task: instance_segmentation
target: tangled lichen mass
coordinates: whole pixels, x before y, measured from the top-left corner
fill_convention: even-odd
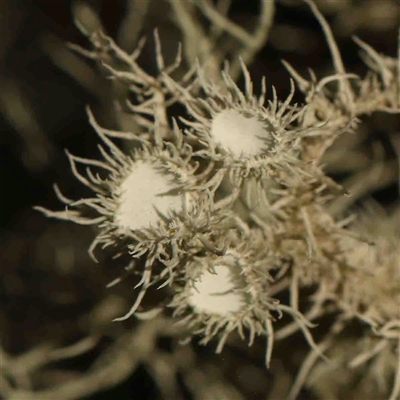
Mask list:
[[[312,74],[310,80],[303,78],[289,64],[284,63],[292,77],[290,95],[281,101],[272,87],[272,98],[267,98],[265,85],[260,96],[254,95],[251,77],[243,60],[239,61],[246,88],[241,91],[227,68],[211,79],[208,68],[199,64],[182,81],[172,77],[180,62],[165,67],[158,36],[155,37],[158,74],[153,77],[139,67],[136,57],[129,56],[106,36],[111,57],[102,58],[102,53],[91,55],[103,63],[112,78],[125,84],[140,104],[127,104],[138,129],[134,132],[113,132],[98,125],[90,111],[89,118],[99,137],[101,161],[69,156],[74,175],[93,192],[93,197],[72,201],[57,193],[68,209],[59,212],[38,208],[48,216],[84,224],[96,224],[98,232],[91,249],[112,247],[111,252],[127,255],[138,262],[127,270],[140,278],[134,289],[137,296],[131,310],[120,320],[157,311],[180,322],[189,338],[200,339],[201,345],[215,341],[219,353],[227,341],[236,339],[235,333],[251,345],[258,336],[266,337],[265,360],[268,367],[274,358],[273,344],[299,331],[312,349],[302,368],[314,371],[328,358],[348,360],[339,350],[352,321],[361,324],[363,340],[377,342],[371,354],[365,347],[351,349],[352,367],[361,366],[378,382],[374,361],[385,366],[392,389],[390,400],[396,400],[400,392],[400,361],[386,360],[380,357],[388,347],[399,356],[400,324],[398,250],[390,237],[382,235],[369,241],[364,232],[366,225],[352,226],[344,212],[332,213],[331,209],[341,210],[344,189],[326,174],[321,160],[327,149],[341,136],[356,132],[361,119],[372,112],[398,113],[400,109],[400,61],[380,55],[363,42],[357,40],[371,69],[365,79],[346,72],[329,26],[312,1],[307,1],[324,31],[333,59],[334,73],[319,80]],[[336,317],[317,344],[312,331],[320,319],[334,313]],[[146,297],[153,288],[165,288],[164,297],[155,304]],[[304,369],[298,376],[290,395],[294,399],[304,382]],[[304,96],[303,104],[293,104],[296,83]],[[180,115],[168,118],[170,104],[179,104]],[[98,167],[108,174],[103,180],[94,172]],[[123,140],[128,151],[115,143]],[[79,169],[81,165],[87,167],[85,175]]]

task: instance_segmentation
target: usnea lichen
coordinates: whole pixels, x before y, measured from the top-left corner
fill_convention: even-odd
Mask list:
[[[277,254],[274,246],[265,246],[265,238],[260,230],[251,230],[249,238],[243,238],[232,230],[228,236],[227,251],[222,256],[210,255],[193,256],[186,266],[184,275],[175,286],[176,293],[168,307],[174,308],[174,316],[179,318],[179,323],[191,331],[191,335],[196,334],[201,336],[200,344],[206,344],[214,338],[218,339],[217,352],[221,352],[226,341],[233,332],[237,332],[243,340],[248,340],[249,346],[253,343],[256,336],[265,335],[267,339],[265,358],[267,366],[270,364],[274,340],[274,323],[285,315],[290,316],[302,331],[306,339],[310,344],[320,354],[312,338],[309,330],[313,325],[294,307],[283,304],[273,296],[277,289],[282,283],[279,271],[283,265],[279,260],[281,255]]]
[[[280,177],[279,173],[290,171],[295,175],[303,176],[308,174],[304,170],[304,164],[301,159],[302,145],[302,138],[322,135],[325,130],[324,124],[315,124],[310,128],[303,128],[299,125],[306,108],[291,104],[294,94],[294,85],[292,81],[290,94],[284,102],[279,101],[273,87],[273,100],[267,100],[266,86],[263,80],[260,96],[256,96],[253,91],[253,85],[247,69],[242,62],[242,69],[245,80],[245,90],[241,91],[229,75],[228,71],[222,72],[220,86],[204,77],[204,72],[200,66],[197,67],[197,76],[204,98],[193,95],[189,92],[172,81],[168,80],[172,90],[179,90],[184,98],[184,104],[188,112],[189,118],[181,118],[187,128],[186,133],[194,140],[203,145],[203,148],[195,153],[207,160],[218,163],[220,168],[226,169],[230,176],[233,183],[239,186],[243,179],[253,176],[260,177]]]
[[[373,244],[348,228],[342,216],[331,215],[325,205],[344,195],[345,191],[324,173],[321,163],[322,155],[338,136],[354,130],[362,115],[376,110],[397,112],[399,64],[396,60],[379,56],[363,42],[358,43],[367,53],[366,62],[375,73],[364,80],[346,72],[328,25],[311,1],[307,0],[324,30],[334,61],[335,73],[320,80],[314,76],[307,82],[289,64],[285,64],[292,76],[288,98],[280,102],[273,87],[270,100],[263,80],[260,95],[255,96],[250,75],[243,61],[244,90],[239,89],[226,68],[216,81],[207,77],[206,68],[198,63],[190,77],[179,82],[169,76],[179,63],[165,69],[156,35],[158,74],[155,79],[138,67],[136,57],[129,57],[111,41],[113,51],[130,71],[118,71],[114,65],[105,67],[112,77],[126,83],[140,105],[127,104],[140,128],[137,132],[114,132],[99,126],[90,112],[89,119],[102,142],[100,149],[103,161],[85,159],[68,154],[72,170],[78,180],[93,191],[93,197],[75,201],[67,199],[57,190],[58,197],[67,207],[66,211],[54,212],[40,208],[46,215],[83,224],[97,225],[99,232],[90,249],[112,247],[116,255],[125,254],[140,262],[137,298],[129,312],[119,320],[144,313],[144,295],[151,286],[168,287],[167,294],[160,307],[162,312],[170,312],[191,337],[199,335],[201,345],[217,339],[217,352],[221,351],[228,338],[236,332],[251,345],[258,335],[267,337],[266,364],[270,364],[274,342],[301,330],[312,349],[310,357],[315,365],[323,350],[330,350],[341,325],[355,319],[367,325],[365,337],[380,338],[398,350],[393,343],[399,338],[398,287],[400,283],[395,265],[396,250],[385,242],[378,244],[377,250],[362,256],[361,247]],[[334,312],[339,316],[320,345],[315,344],[310,330],[317,319]],[[168,105],[178,103],[187,110],[176,119],[168,118]],[[134,151],[124,152],[114,143],[114,137],[138,144]],[[304,104],[293,104],[294,80],[305,95]],[[400,368],[389,366],[395,377],[393,397],[399,394]],[[295,396],[305,375],[300,373],[291,393]],[[368,102],[369,89],[377,95],[374,102]],[[302,289],[313,293],[300,302]],[[85,176],[77,170],[80,164],[88,167]],[[354,365],[370,354],[362,351]],[[93,172],[89,167],[101,169],[103,178]],[[276,300],[281,293],[288,303]],[[304,368],[312,364],[307,357]],[[390,256],[384,257],[386,247]]]

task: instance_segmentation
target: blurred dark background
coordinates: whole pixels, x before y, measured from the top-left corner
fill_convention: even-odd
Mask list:
[[[52,186],[56,181],[68,197],[79,198],[87,193],[72,175],[64,149],[83,157],[98,158],[96,135],[88,125],[85,109],[87,103],[92,106],[105,126],[119,128],[123,123],[112,109],[113,93],[110,81],[93,64],[68,48],[67,42],[87,47],[87,41],[75,25],[74,19],[86,6],[90,7],[87,23],[104,30],[127,52],[133,51],[139,36],[151,36],[155,27],[159,28],[161,41],[167,55],[174,52],[181,38],[167,1],[151,0],[139,24],[129,24],[133,14],[140,11],[140,0],[30,0],[0,0],[0,140],[1,184],[0,262],[2,279],[1,290],[1,326],[3,346],[9,352],[17,354],[43,342],[50,341],[66,342],[87,333],[88,327],[82,322],[106,296],[114,296],[116,306],[94,326],[100,330],[129,303],[132,297],[128,284],[109,292],[104,287],[112,278],[117,267],[104,257],[100,265],[95,265],[87,255],[87,249],[94,234],[90,228],[80,227],[47,219],[32,209],[36,204],[59,210]],[[275,21],[267,42],[249,67],[257,87],[262,75],[267,76],[267,84],[276,86],[279,95],[288,95],[289,77],[280,60],[288,60],[303,76],[308,77],[308,68],[312,68],[319,78],[333,70],[327,46],[318,24],[308,8],[299,1],[277,1]],[[394,57],[397,50],[397,32],[399,25],[398,4],[396,0],[323,0],[316,2],[331,25],[349,71],[363,74],[367,71],[360,59],[357,47],[351,37],[356,35],[382,53]],[[400,122],[398,116],[378,113],[366,118],[361,126],[359,138],[341,142],[330,154],[329,173],[338,180],[344,181],[371,168],[377,157],[393,164],[399,149]],[[157,398],[157,389],[146,369],[139,367],[128,383],[120,386],[119,392],[107,392],[95,398],[105,399],[118,393],[118,398],[129,398],[133,390],[140,390],[141,398]],[[395,180],[377,182],[368,188],[358,202],[371,197],[389,209],[398,199],[398,187]],[[230,18],[245,27],[251,27],[259,10],[259,1],[233,0],[229,14]],[[145,69],[151,70],[154,66],[152,42],[148,41],[140,60]],[[204,350],[205,356],[215,361],[213,354]],[[108,328],[116,335],[119,328]],[[349,153],[350,143],[355,152]],[[359,162],[354,162],[354,153]]]

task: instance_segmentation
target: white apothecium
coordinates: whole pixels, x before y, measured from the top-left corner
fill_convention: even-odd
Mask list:
[[[182,94],[182,104],[186,106],[188,118],[181,118],[188,128],[186,133],[204,146],[196,153],[207,159],[221,163],[221,167],[229,171],[232,182],[241,183],[247,176],[266,177],[275,177],[281,172],[294,171],[301,175],[304,164],[301,160],[302,142],[303,137],[319,135],[323,133],[322,126],[304,129],[301,128],[301,118],[306,108],[291,104],[294,93],[294,85],[292,81],[290,94],[283,103],[278,100],[274,88],[272,88],[272,100],[266,100],[266,88],[264,79],[262,83],[261,96],[255,96],[253,92],[253,85],[247,68],[242,63],[242,68],[245,80],[245,90],[242,92],[227,72],[222,72],[221,81],[217,84],[207,79],[202,68],[197,65],[197,78],[204,96],[194,95],[171,79],[167,82],[175,90],[179,90]]]

